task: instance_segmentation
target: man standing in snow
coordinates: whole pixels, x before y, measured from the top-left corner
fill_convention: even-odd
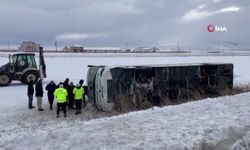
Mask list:
[[[81,111],[82,106],[81,108],[84,92],[84,90],[82,86],[78,83],[77,85],[76,83],[76,86],[73,90],[74,97],[75,101],[76,109],[76,115],[77,115],[82,112]]]
[[[54,91],[55,91],[57,87],[53,80],[46,86],[45,90],[46,89],[48,92],[47,91],[48,100],[50,105],[50,109],[52,110],[54,99]]]
[[[63,81],[63,86],[68,92],[69,82],[69,78],[66,78],[64,82]]]
[[[29,109],[35,108],[35,106],[34,108],[32,104],[34,92],[33,81],[34,80],[30,80],[28,84],[27,94],[28,96],[29,101],[28,104]]]
[[[74,97],[73,90],[75,86],[74,86],[73,82],[70,82],[68,89],[67,93],[68,91],[68,107],[69,111],[70,109],[74,109]]]
[[[42,81],[40,78],[35,87],[36,95],[37,99],[38,111],[44,111],[43,107],[42,109],[42,104],[43,90]]]
[[[80,86],[83,87],[84,91],[82,102],[83,103],[83,107],[85,107],[87,104],[85,98],[86,93],[87,95],[87,86],[83,86],[84,81],[82,78],[79,82]]]
[[[69,94],[69,78],[66,78],[64,82],[63,83],[64,90],[65,88]],[[67,101],[66,99],[67,103],[66,101],[66,107],[69,103],[68,99],[69,100],[67,95]]]
[[[67,91],[63,86],[63,84],[61,84],[60,83],[59,88],[56,89],[54,93],[55,98],[56,96],[57,104],[57,117],[59,117],[60,111],[60,109],[62,109],[64,113],[64,117],[68,116],[66,114],[66,102],[68,94]]]

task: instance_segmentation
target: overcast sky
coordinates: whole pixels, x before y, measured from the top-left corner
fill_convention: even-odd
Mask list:
[[[250,0],[72,0],[68,1],[56,0],[2,0],[0,4],[0,46],[7,46],[9,40],[10,45],[19,45],[23,41],[32,40],[46,47],[53,47],[56,40],[59,46],[70,45],[79,45],[101,47],[125,47],[125,41],[128,41],[128,47],[148,46],[150,47],[155,46],[174,45],[178,44],[192,47],[197,46],[212,46],[217,45],[223,47],[223,45],[240,46],[250,47]],[[208,24],[213,24],[217,26],[226,27],[227,32],[218,32],[208,33],[207,28]]]

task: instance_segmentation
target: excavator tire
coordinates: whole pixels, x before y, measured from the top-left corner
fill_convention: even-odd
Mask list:
[[[36,83],[37,82],[39,77],[37,72],[33,71],[29,71],[25,73],[22,80],[24,82],[22,83],[28,84],[30,80],[33,80],[33,83]]]
[[[0,73],[0,86],[8,86],[12,81],[11,77],[6,73]]]

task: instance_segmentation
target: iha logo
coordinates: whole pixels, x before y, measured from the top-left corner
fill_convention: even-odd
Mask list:
[[[226,27],[225,26],[221,27],[223,26],[216,26],[212,24],[209,24],[207,27],[208,32],[227,32],[228,31]]]

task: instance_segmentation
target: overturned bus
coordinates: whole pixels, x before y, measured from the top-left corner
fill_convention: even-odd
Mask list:
[[[160,106],[183,103],[192,100],[202,99],[202,98],[219,96],[228,94],[232,90],[233,84],[233,64],[209,64],[183,64],[161,65],[130,66],[88,66],[89,68],[87,76],[88,88],[88,96],[90,100],[92,100],[97,108],[104,111],[110,111],[114,110],[124,112],[145,109],[155,106]]]

